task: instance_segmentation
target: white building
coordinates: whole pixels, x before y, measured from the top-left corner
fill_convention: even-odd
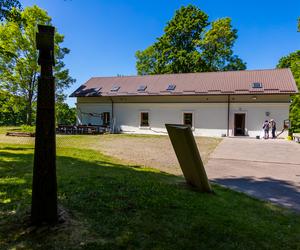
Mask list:
[[[87,124],[109,126],[116,131],[127,133],[160,134],[166,133],[165,124],[167,123],[191,125],[195,135],[210,136],[253,136],[261,135],[263,122],[272,118],[277,122],[277,131],[283,129],[283,121],[289,118],[290,95],[299,93],[290,69],[274,69],[272,70],[259,70],[201,73],[176,74],[118,77],[98,77],[92,78],[74,92],[71,96],[77,98],[78,124]]]

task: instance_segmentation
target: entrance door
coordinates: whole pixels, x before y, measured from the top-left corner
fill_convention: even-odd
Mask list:
[[[244,136],[245,134],[245,114],[243,113],[236,113],[234,117],[234,135],[237,136]]]
[[[110,112],[103,112],[102,115],[103,126],[109,126],[110,124]]]

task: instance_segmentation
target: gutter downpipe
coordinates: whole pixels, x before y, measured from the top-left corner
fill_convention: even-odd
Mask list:
[[[111,133],[114,133],[114,103],[112,97],[110,97],[111,102],[112,114],[112,120],[111,118],[112,124]]]
[[[228,107],[227,114],[228,112],[227,117],[227,137],[229,137],[229,126],[230,112],[230,95],[228,95],[228,99],[227,104],[228,102]]]

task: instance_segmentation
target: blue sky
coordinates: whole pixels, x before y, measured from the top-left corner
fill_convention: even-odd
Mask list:
[[[92,76],[114,76],[118,74],[127,75],[136,75],[134,52],[144,49],[153,43],[157,37],[161,36],[166,22],[172,18],[176,10],[184,5],[193,4],[197,6],[209,15],[210,21],[224,17],[231,17],[234,28],[238,29],[238,37],[234,49],[235,54],[239,55],[247,64],[247,69],[261,69],[274,68],[281,57],[300,48],[300,33],[297,33],[297,19],[300,15],[300,0],[294,0],[285,1],[279,0],[251,0],[246,1],[236,0],[204,0],[200,1],[170,0],[85,0],[23,0],[22,3],[24,7],[36,4],[47,11],[52,18],[53,25],[57,28],[58,32],[65,35],[64,46],[72,50],[65,60],[66,65],[76,82],[71,88],[65,91],[69,94]],[[75,102],[74,98],[68,98],[67,102],[72,106]]]

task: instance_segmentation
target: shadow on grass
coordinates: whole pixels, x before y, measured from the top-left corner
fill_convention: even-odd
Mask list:
[[[16,147],[10,146],[4,146],[6,147],[1,147],[0,150],[0,156],[2,155],[1,151],[5,151],[9,150],[18,151],[30,150],[34,148],[33,146],[19,147],[21,146]]]
[[[279,180],[271,178],[256,178],[249,176],[251,177],[234,178],[214,179],[215,182],[233,189],[235,190],[244,192],[255,197],[273,202],[283,206],[289,207],[299,212],[300,212],[300,188],[294,185],[294,183],[282,180]]]
[[[71,213],[73,219],[80,222],[73,224],[72,230],[67,233],[59,231],[49,231],[45,234],[24,234],[24,225],[22,221],[30,206],[31,193],[32,163],[33,156],[31,151],[22,152],[18,150],[10,149],[6,151],[2,148],[0,156],[0,190],[1,194],[0,225],[0,248],[41,249],[196,249],[299,249],[300,218],[296,215],[236,192],[214,185],[214,189],[217,195],[202,194],[188,190],[179,184],[183,179],[156,171],[151,171],[135,166],[128,166],[114,163],[111,159],[91,150],[62,149],[58,152],[57,167],[59,203]]]

